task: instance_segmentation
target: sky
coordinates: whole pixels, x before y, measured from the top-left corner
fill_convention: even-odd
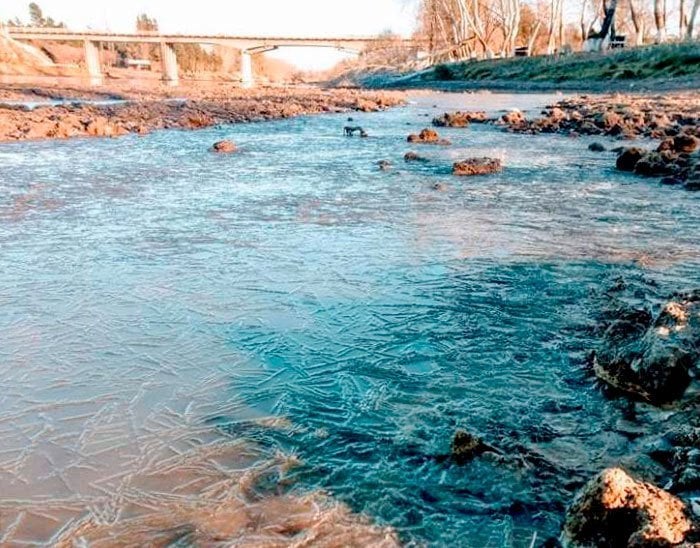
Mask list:
[[[178,0],[56,0],[35,0],[45,14],[75,30],[88,28],[117,31],[133,31],[137,14],[144,13],[156,18],[162,31],[176,33],[180,32],[241,35],[318,36],[375,35],[387,30],[409,36],[415,24],[418,0],[197,0],[190,2]],[[343,56],[330,49],[285,48],[269,54],[292,62],[303,69],[323,69],[333,65]],[[28,21],[28,5],[31,0],[0,0],[0,21],[17,17]]]

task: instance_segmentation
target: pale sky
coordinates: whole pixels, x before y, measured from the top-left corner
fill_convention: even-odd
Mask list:
[[[375,35],[387,30],[408,36],[414,28],[417,0],[137,0],[36,0],[46,16],[65,23],[70,28],[78,30],[88,28],[122,31],[134,31],[136,16],[142,12],[157,19],[161,30],[165,32],[215,33],[242,35],[312,36]],[[294,62],[302,68],[325,68],[338,61],[339,55],[334,50],[320,49],[289,48],[270,54]],[[29,0],[0,0],[0,21],[18,17],[27,22]]]

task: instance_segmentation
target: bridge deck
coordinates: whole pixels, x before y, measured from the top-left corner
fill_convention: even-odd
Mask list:
[[[384,38],[355,36],[333,37],[291,37],[269,36],[238,36],[222,34],[169,34],[157,32],[117,33],[91,30],[77,31],[66,29],[22,27],[6,27],[7,32],[13,39],[36,40],[69,41],[122,42],[155,43],[201,43],[273,46],[291,45],[300,46],[306,45],[311,46],[325,45],[344,48],[349,47],[358,48],[370,43],[385,42]],[[413,40],[404,40],[404,44],[412,44]]]

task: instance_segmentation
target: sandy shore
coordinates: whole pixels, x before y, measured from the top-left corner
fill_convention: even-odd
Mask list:
[[[143,134],[160,129],[197,129],[218,124],[260,121],[317,113],[358,111],[371,112],[401,104],[405,98],[401,92],[367,91],[340,89],[323,89],[316,87],[273,87],[245,90],[228,85],[182,87],[174,89],[160,86],[144,87],[132,87],[125,85],[106,88],[61,87],[21,85],[0,87],[0,101],[15,102],[44,102],[50,100],[65,100],[67,104],[29,109],[23,105],[0,104],[0,141],[13,141],[94,136],[114,137],[131,133]],[[83,100],[125,100],[122,104],[94,105],[69,102]]]

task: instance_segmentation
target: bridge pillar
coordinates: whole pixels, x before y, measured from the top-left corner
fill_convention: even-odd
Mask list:
[[[179,86],[179,80],[177,58],[172,44],[162,42],[161,44],[162,78],[166,85],[173,87]]]
[[[243,50],[241,52],[241,86],[244,88],[251,88],[255,86],[254,74],[253,73],[252,56],[250,52]]]
[[[90,81],[90,85],[99,86],[103,84],[103,77],[101,71],[101,67],[98,43],[90,40],[84,40],[84,46],[86,65]]]

